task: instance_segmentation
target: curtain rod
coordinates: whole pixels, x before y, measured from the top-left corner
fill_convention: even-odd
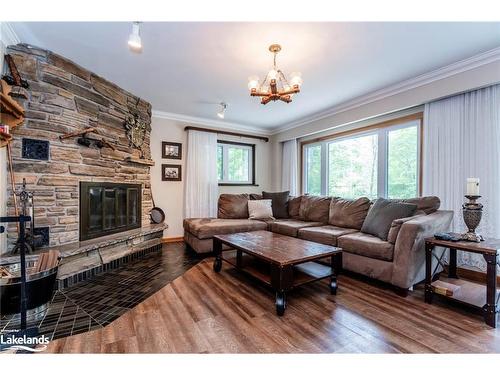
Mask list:
[[[191,126],[187,126],[183,129],[186,131],[191,130],[201,131],[220,134],[235,136],[241,137],[250,138],[261,140],[265,142],[269,142],[269,138],[267,137],[254,135],[237,133],[233,132],[211,129],[204,128]]]

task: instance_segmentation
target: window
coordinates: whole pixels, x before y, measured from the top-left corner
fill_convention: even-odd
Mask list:
[[[364,196],[371,198],[377,198],[377,176],[378,154],[378,134],[370,134],[353,138],[342,139],[328,143],[328,195],[350,198]]]
[[[306,171],[308,191],[309,194],[318,195],[322,194],[321,193],[321,145],[314,145],[306,148]]]
[[[254,174],[255,145],[224,141],[218,141],[217,152],[217,166],[219,185],[255,185]]]
[[[303,191],[308,194],[338,196],[346,198],[353,198],[364,196],[374,199],[378,197],[397,198],[408,198],[418,196],[419,192],[419,174],[420,134],[421,118],[398,122],[390,126],[373,126],[358,132],[303,145]]]

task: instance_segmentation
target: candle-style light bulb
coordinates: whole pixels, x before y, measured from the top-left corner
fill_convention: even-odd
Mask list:
[[[466,195],[473,196],[479,196],[479,178],[467,178],[467,182]]]

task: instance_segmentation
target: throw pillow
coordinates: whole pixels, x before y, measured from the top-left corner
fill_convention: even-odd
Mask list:
[[[385,241],[387,241],[388,234],[392,223],[394,220],[412,216],[414,215],[417,208],[417,204],[412,204],[392,201],[386,199],[380,198],[375,201],[368,213],[361,229],[361,232],[373,235]]]
[[[260,200],[249,200],[248,205],[249,219],[274,219],[273,215],[272,204],[272,199],[262,199]]]
[[[262,192],[262,199],[268,199],[272,200],[272,204],[273,216],[278,219],[289,218],[288,210],[289,190],[284,192],[277,192],[273,193],[267,192]]]

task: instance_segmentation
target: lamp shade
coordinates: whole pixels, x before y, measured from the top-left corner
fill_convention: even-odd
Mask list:
[[[299,86],[301,85],[303,81],[300,72],[292,72],[290,76],[290,82],[294,87],[295,85]]]
[[[248,78],[248,86],[249,90],[256,89],[258,88],[259,82],[259,78],[256,76],[252,76]]]

